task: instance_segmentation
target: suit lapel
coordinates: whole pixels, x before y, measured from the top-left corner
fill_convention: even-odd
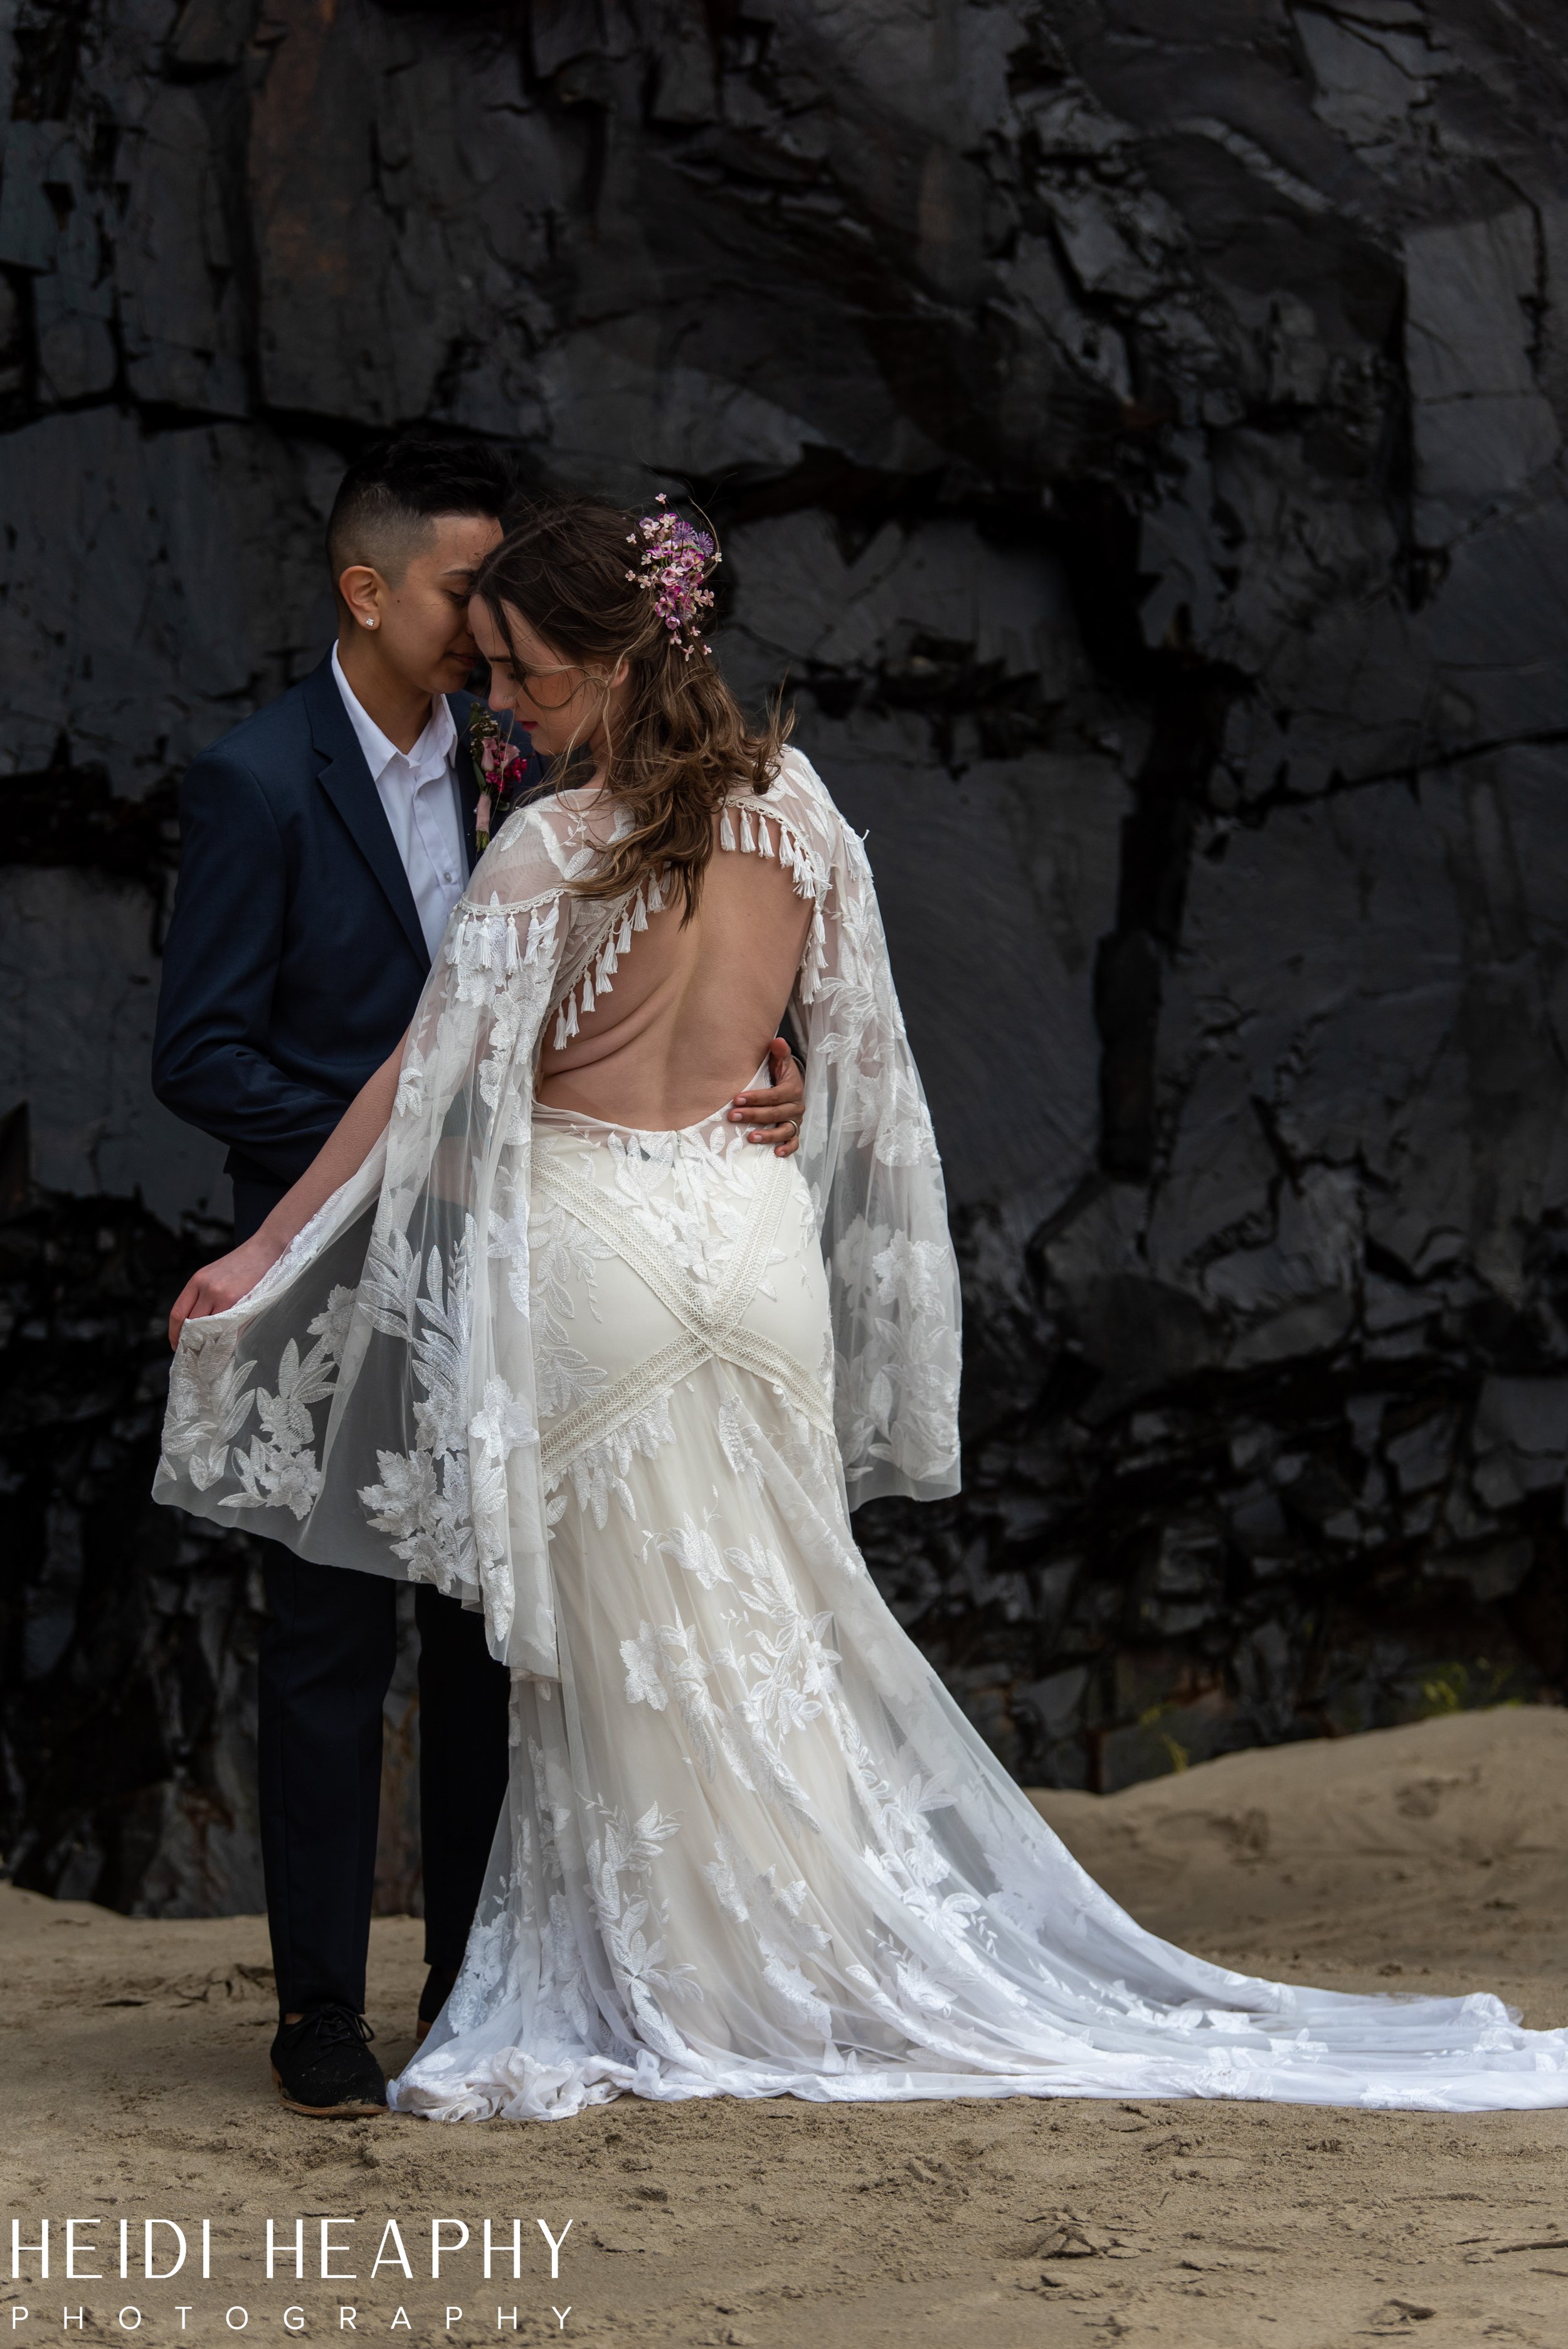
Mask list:
[[[430,957],[406,873],[379,796],[338,690],[328,657],[305,680],[304,688],[314,742],[324,761],[317,778],[385,895],[423,969],[428,968]]]

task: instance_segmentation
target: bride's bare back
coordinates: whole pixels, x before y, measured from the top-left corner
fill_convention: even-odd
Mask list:
[[[598,994],[592,1010],[580,1015],[577,1033],[557,1049],[549,1025],[540,1064],[538,1097],[548,1104],[643,1130],[668,1131],[697,1123],[752,1081],[778,1031],[803,951],[811,910],[776,856],[717,849],[705,875],[697,912],[683,927],[678,906],[653,915],[619,961],[611,991]]]

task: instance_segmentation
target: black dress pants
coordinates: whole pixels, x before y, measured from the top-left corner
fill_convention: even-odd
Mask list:
[[[329,2000],[362,2013],[378,1823],[384,1701],[395,1665],[397,1581],[380,1575],[300,1560],[281,1545],[267,1541],[263,1568],[269,1615],[259,1657],[258,1744],[260,1826],[268,1912],[281,2013],[294,2013]],[[510,1675],[488,1652],[481,1617],[423,1585],[418,1588],[420,1815],[428,1964],[454,1973],[460,1963],[507,1788]],[[281,1192],[273,1187],[235,1182],[236,1237],[253,1232]]]
[[[269,1541],[263,1568],[269,1617],[259,1661],[259,1764],[261,1833],[270,1930],[281,2012],[294,2013],[329,2000],[363,2011],[379,1809],[383,1704],[396,1661],[396,1582],[379,1575],[307,1562]],[[415,1599],[419,1635],[419,1785],[427,1964],[454,1972],[461,1962],[507,1785],[509,1675],[488,1653],[481,1616],[422,1586]]]

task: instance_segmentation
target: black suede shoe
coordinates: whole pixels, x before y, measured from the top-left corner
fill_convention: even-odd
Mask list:
[[[375,2035],[362,2017],[345,2004],[327,2003],[307,2010],[297,2023],[281,2023],[271,2050],[273,2077],[286,2107],[313,2116],[350,2117],[377,2114],[387,2109],[386,2081],[366,2044]]]
[[[416,2043],[422,2044],[455,1987],[458,1977],[456,1972],[433,1966],[429,1969],[418,2007]]]

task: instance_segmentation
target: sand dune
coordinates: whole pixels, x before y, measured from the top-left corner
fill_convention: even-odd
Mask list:
[[[1478,1962],[1533,2023],[1568,2020],[1568,1977],[1542,1976],[1535,1953],[1559,1961],[1568,1870],[1568,1713],[1532,1706],[1476,1713],[1367,1735],[1242,1754],[1129,1788],[1111,1797],[1037,1791],[1036,1804],[1088,1869],[1150,1928],[1222,1961],[1289,1979],[1316,1980],[1325,1966],[1353,1968],[1370,1982],[1399,1973],[1428,1978],[1432,1988],[1466,1987]]]
[[[0,2025],[5,2215],[54,2220],[52,2277],[0,2284],[12,2341],[62,2343],[61,2308],[86,2310],[82,2336],[124,2338],[119,2311],[140,2307],[142,2340],[208,2344],[244,2333],[283,2341],[290,2305],[312,2339],[355,2339],[490,2341],[516,2338],[795,2345],[1123,2342],[1213,2349],[1265,2342],[1306,2349],[1418,2333],[1422,2344],[1568,2342],[1568,2113],[1465,2118],[1262,2106],[980,2103],[821,2110],[790,2102],[655,2107],[626,2100],[562,2126],[441,2129],[414,2120],[314,2124],[283,2113],[266,2079],[272,1992],[262,1920],[143,1922],[6,1889],[0,1896],[7,1994]],[[1105,1799],[1050,1792],[1035,1799],[1085,1864],[1149,1926],[1233,1966],[1346,1988],[1497,1989],[1538,2025],[1568,2021],[1563,1920],[1568,1881],[1568,1713],[1532,1709],[1468,1714],[1354,1739],[1230,1757]],[[375,1927],[370,2010],[385,2061],[406,2054],[420,1971],[417,1925],[387,1919]],[[183,2222],[192,2251],[180,2277],[140,2280],[143,2221]],[[302,2219],[311,2275],[264,2277],[265,2220],[291,2244]],[[485,2217],[503,2243],[521,2217],[521,2273],[482,2276],[478,2247]],[[467,2224],[472,2240],[430,2273],[431,2220]],[[65,2219],[100,2220],[78,2231],[77,2280],[64,2279]],[[341,2282],[318,2276],[322,2218],[330,2227]],[[211,2220],[212,2276],[195,2276],[201,2218]],[[540,2217],[555,2236],[572,2220],[553,2283]],[[397,2220],[412,2278],[392,2260],[387,2221]],[[118,2275],[119,2220],[129,2220],[129,2277]]]

